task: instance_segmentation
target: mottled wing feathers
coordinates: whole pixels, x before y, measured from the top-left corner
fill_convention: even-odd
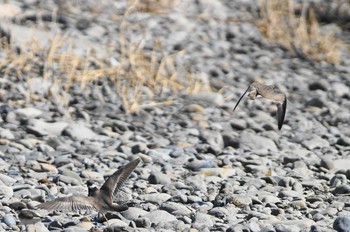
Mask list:
[[[102,193],[108,195],[106,196],[111,196],[112,199],[114,195],[120,188],[128,178],[132,172],[137,166],[140,162],[140,158],[139,158],[130,162],[124,166],[118,169],[115,173],[110,176],[102,186],[100,190],[101,192]]]
[[[49,210],[65,210],[74,211],[85,210],[89,211],[96,210],[98,209],[94,206],[95,204],[94,200],[92,197],[80,196],[72,196],[68,197],[58,198],[55,200],[43,203],[37,206],[37,208]]]

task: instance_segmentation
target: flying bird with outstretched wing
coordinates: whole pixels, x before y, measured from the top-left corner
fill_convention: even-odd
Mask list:
[[[119,205],[113,202],[114,197],[123,184],[127,179],[140,162],[140,157],[123,166],[120,168],[109,177],[105,182],[100,189],[94,188],[89,189],[89,196],[73,196],[58,198],[52,201],[46,202],[38,205],[37,208],[49,210],[65,210],[74,211],[85,210],[90,211],[95,210],[99,212],[114,211],[123,211],[129,208],[125,205]]]
[[[285,94],[277,91],[274,85],[265,85],[257,81],[254,81],[246,90],[243,94],[239,99],[234,108],[233,111],[235,111],[235,110],[242,99],[248,91],[249,91],[248,95],[249,99],[254,100],[258,97],[260,96],[264,98],[272,101],[276,103],[277,103],[277,111],[278,127],[279,131],[282,127],[284,121],[287,105],[287,99]]]

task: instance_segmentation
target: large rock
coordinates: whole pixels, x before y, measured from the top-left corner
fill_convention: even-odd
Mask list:
[[[340,216],[338,217],[337,217],[333,224],[333,229],[334,229],[338,232],[350,232],[350,217],[348,216]]]
[[[83,124],[81,123],[72,123],[64,129],[63,134],[68,136],[75,140],[81,141],[86,139],[87,140],[101,140],[106,139],[106,138],[97,134],[89,128]]]
[[[153,223],[157,224],[161,222],[169,222],[176,221],[177,219],[175,216],[163,210],[155,210],[143,216],[143,217],[147,218]]]
[[[243,131],[240,136],[240,138],[239,142],[240,148],[247,149],[247,148],[253,151],[261,152],[262,153],[266,153],[269,151],[278,151],[277,147],[274,141],[270,139],[256,134],[250,131]]]

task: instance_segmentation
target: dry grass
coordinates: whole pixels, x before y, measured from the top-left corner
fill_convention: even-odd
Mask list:
[[[129,0],[128,2],[128,6],[129,8],[133,7],[136,11],[143,12],[160,14],[158,13],[166,13],[171,11],[175,5],[177,1],[178,0]]]
[[[203,82],[190,72],[190,67],[185,66],[183,58],[184,51],[172,54],[164,54],[160,39],[155,43],[152,51],[147,53],[143,48],[142,43],[136,44],[128,42],[123,38],[120,60],[118,60],[119,65],[111,65],[109,59],[105,59],[97,58],[91,51],[82,56],[78,56],[72,52],[72,48],[69,43],[70,39],[66,36],[61,36],[57,35],[51,40],[49,48],[43,48],[34,40],[20,47],[21,52],[17,53],[16,49],[8,45],[3,44],[2,49],[5,56],[0,59],[0,70],[5,76],[10,77],[17,76],[30,84],[32,77],[42,76],[44,81],[46,81],[53,84],[49,92],[45,97],[50,97],[54,98],[55,102],[67,107],[68,101],[65,97],[70,90],[72,85],[78,84],[82,91],[88,86],[91,87],[95,81],[102,80],[115,83],[116,90],[122,99],[124,108],[127,113],[135,112],[145,107],[166,105],[171,103],[179,93],[186,93],[191,94],[200,91],[206,91],[210,90],[208,84]],[[42,96],[37,95],[28,88],[27,101],[40,100]],[[103,97],[101,93],[101,102],[103,102]]]
[[[261,18],[258,24],[260,29],[268,38],[281,44],[290,50],[295,52],[299,55],[304,55],[316,61],[324,61],[332,63],[340,63],[340,49],[342,42],[334,37],[332,34],[324,35],[320,32],[320,27],[313,12],[305,6],[302,7],[302,12],[300,16],[294,14],[295,7],[292,0],[260,0],[259,5]]]
[[[131,45],[126,48],[119,66],[113,76],[118,90],[121,94],[125,108],[130,112],[133,112],[140,108],[147,107],[151,105],[166,104],[171,102],[174,96],[176,96],[179,92],[184,91],[188,93],[193,92],[194,85],[200,85],[202,90],[206,86],[199,83],[199,81],[193,81],[192,75],[184,70],[180,71],[183,67],[175,61],[182,56],[183,52],[167,55],[162,54],[161,46],[159,42],[154,48],[150,55],[146,55],[143,50],[142,46],[134,44]],[[154,101],[157,99],[165,99],[163,103]]]
[[[120,29],[119,47],[110,48],[111,57],[115,57],[114,50],[120,50],[119,59],[113,63],[109,57],[98,58],[91,49],[83,55],[77,55],[74,51],[71,39],[65,35],[56,35],[51,40],[49,46],[45,47],[34,40],[19,46],[21,52],[17,52],[15,47],[3,42],[1,48],[4,55],[0,59],[0,71],[6,78],[20,77],[22,81],[27,82],[29,87],[31,80],[41,76],[46,83],[52,83],[48,93],[43,96],[27,88],[26,101],[40,100],[42,97],[53,98],[55,103],[64,107],[68,105],[67,95],[72,90],[72,86],[81,88],[82,93],[86,88],[93,88],[94,84],[101,81],[107,81],[115,84],[115,89],[121,99],[126,113],[132,113],[147,107],[171,104],[179,93],[192,94],[201,91],[210,91],[210,86],[192,73],[191,66],[187,64],[183,57],[185,50],[170,55],[164,51],[161,39],[156,40],[151,51],[144,48],[144,40],[138,43],[132,42],[125,37],[132,31],[127,19],[130,14],[136,11],[144,11],[155,13],[171,10],[177,0],[155,0],[145,1],[136,0],[127,2],[129,7],[125,13],[121,22]],[[104,103],[104,96],[100,93],[100,102]]]

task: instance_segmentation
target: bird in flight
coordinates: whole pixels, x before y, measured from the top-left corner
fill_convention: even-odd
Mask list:
[[[278,127],[279,131],[282,127],[284,120],[286,111],[287,103],[287,99],[285,94],[280,92],[276,91],[276,87],[273,85],[265,85],[257,81],[254,81],[247,89],[240,98],[236,104],[233,110],[234,112],[240,102],[247,92],[251,89],[251,90],[248,94],[249,99],[254,100],[258,97],[262,97],[277,103],[277,111]]]
[[[58,198],[54,200],[40,204],[36,207],[40,209],[51,210],[61,210],[78,211],[83,210],[90,211],[95,210],[102,213],[108,211],[123,211],[129,208],[125,205],[120,205],[113,203],[113,199],[116,194],[123,184],[128,178],[132,172],[137,166],[140,162],[140,158],[138,158],[121,167],[109,177],[105,182],[100,189],[94,188],[89,188],[89,192],[88,196],[73,196]]]

